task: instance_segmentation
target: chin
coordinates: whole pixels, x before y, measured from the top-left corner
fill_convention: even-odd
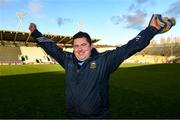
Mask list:
[[[80,61],[84,61],[86,59],[77,59]]]
[[[87,59],[85,57],[83,58],[78,58],[79,61],[83,61]]]

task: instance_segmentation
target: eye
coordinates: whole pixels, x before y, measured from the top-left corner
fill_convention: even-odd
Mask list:
[[[84,43],[80,45],[83,46],[83,47],[87,45],[88,44]]]

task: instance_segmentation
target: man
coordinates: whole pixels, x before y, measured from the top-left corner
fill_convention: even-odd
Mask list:
[[[98,53],[95,48],[92,48],[91,38],[87,33],[83,32],[79,32],[73,36],[73,53],[66,52],[62,49],[57,46],[53,41],[42,36],[42,35],[37,29],[35,24],[33,23],[30,24],[29,29],[33,38],[35,38],[38,44],[65,69],[66,77],[66,102],[67,114],[69,118],[109,118],[109,97],[108,93],[109,87],[109,78],[111,73],[115,71],[124,60],[146,47],[150,42],[151,39],[159,32],[162,27],[158,24],[155,16],[153,16],[147,28],[139,33],[135,38],[131,40],[126,44],[111,51],[107,51],[103,53]]]

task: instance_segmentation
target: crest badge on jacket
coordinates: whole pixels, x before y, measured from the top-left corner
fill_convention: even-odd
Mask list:
[[[96,67],[96,62],[94,61],[93,60],[90,64],[90,68],[93,69],[97,68]]]

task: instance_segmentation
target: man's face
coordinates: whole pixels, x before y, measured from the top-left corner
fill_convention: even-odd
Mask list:
[[[74,51],[74,53],[76,57],[79,61],[83,61],[87,59],[88,59],[91,54],[91,51],[92,47],[91,46],[87,41],[85,37],[81,37],[83,38],[78,38],[74,39],[73,47]]]

